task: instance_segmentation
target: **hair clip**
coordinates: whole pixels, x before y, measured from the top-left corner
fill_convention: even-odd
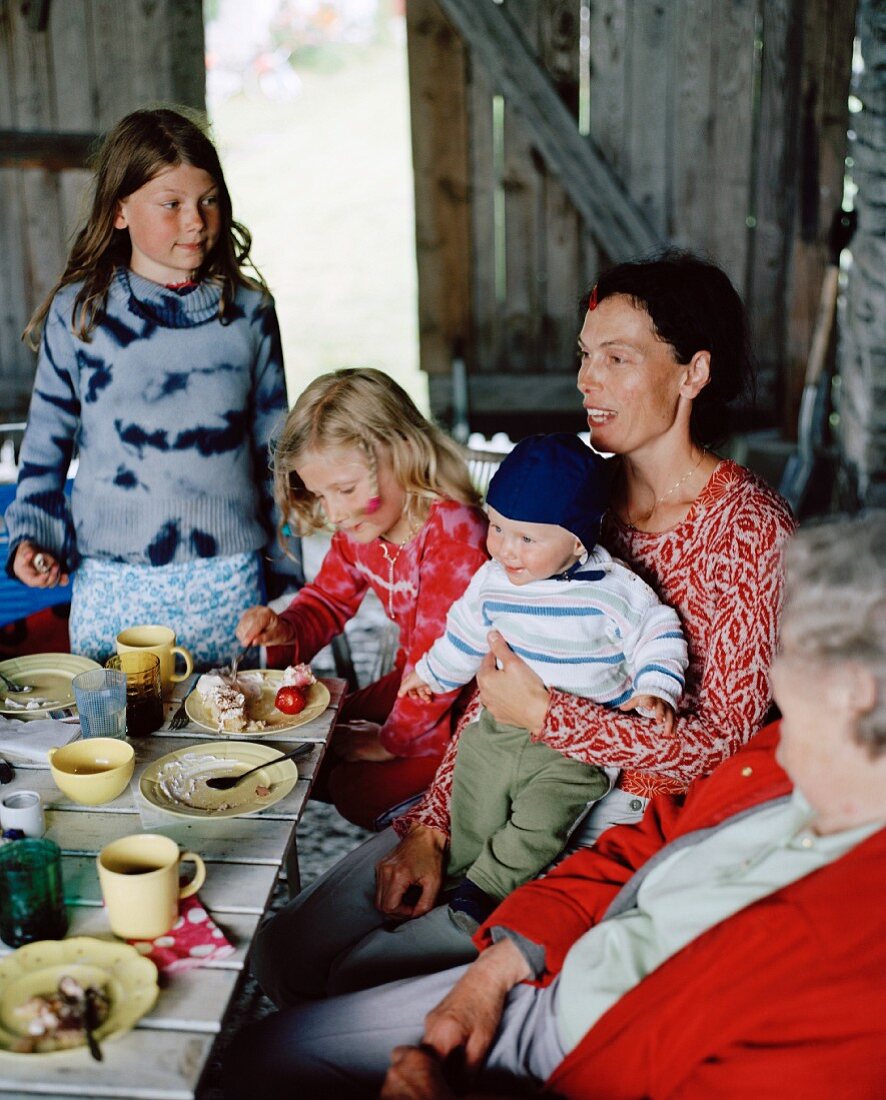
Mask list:
[[[597,290],[597,285],[595,284],[590,294],[588,302],[587,310],[592,311],[596,308],[598,303]]]

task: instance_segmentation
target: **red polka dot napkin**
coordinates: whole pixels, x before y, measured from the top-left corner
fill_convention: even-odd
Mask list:
[[[179,901],[179,919],[169,932],[152,940],[129,939],[129,943],[133,945],[139,953],[151,959],[162,973],[178,973],[231,955],[236,950],[222,931],[211,918],[197,896],[192,896]]]

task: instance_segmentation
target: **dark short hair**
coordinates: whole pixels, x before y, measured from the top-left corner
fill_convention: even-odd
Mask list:
[[[671,346],[679,363],[688,363],[696,352],[706,350],[711,356],[711,379],[693,402],[690,430],[696,443],[710,446],[721,443],[733,429],[734,405],[743,399],[752,405],[755,391],[755,377],[745,309],[741,299],[725,272],[716,264],[684,250],[669,249],[650,257],[620,264],[603,273],[590,294],[596,293],[596,303],[614,295],[626,295],[649,314],[656,335]],[[589,294],[582,298],[582,315],[588,307]]]

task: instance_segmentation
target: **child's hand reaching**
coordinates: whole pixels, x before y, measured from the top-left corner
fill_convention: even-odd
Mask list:
[[[673,708],[661,698],[649,695],[636,695],[617,708],[622,711],[629,711],[636,710],[645,717],[652,718],[662,724],[667,735],[672,735],[675,715]]]
[[[235,632],[237,638],[243,646],[262,645],[283,645],[295,641],[295,633],[290,624],[280,618],[271,608],[264,606],[255,606],[244,612],[240,619]]]
[[[29,541],[25,540],[18,545],[13,561],[13,573],[21,582],[30,587],[45,588],[68,584],[69,579],[68,574],[62,572],[60,564],[52,554]]]
[[[414,670],[403,677],[398,693],[398,698],[408,695],[414,699],[418,699],[426,703],[430,702],[433,698],[433,694],[428,686]]]

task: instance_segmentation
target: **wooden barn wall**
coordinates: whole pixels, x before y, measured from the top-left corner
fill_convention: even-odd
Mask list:
[[[658,239],[708,253],[725,267],[749,306],[754,347],[759,361],[758,421],[792,425],[826,258],[826,237],[832,211],[841,201],[855,2],[848,0],[505,0],[496,8],[515,25],[576,121],[587,118],[587,139],[599,150]],[[621,242],[592,233],[531,138],[518,98],[506,98],[455,26],[448,0],[408,0],[407,11],[416,191],[421,363],[429,378],[433,412],[445,422],[452,416],[451,360],[457,353],[467,361],[472,425],[488,429],[512,416],[530,426],[543,413],[546,424],[578,422],[574,392],[576,302],[602,264],[627,257]]]
[[[200,0],[29,0],[0,0],[0,254],[5,259],[0,272],[0,411],[4,420],[20,419],[27,410],[36,358],[19,339],[28,318],[61,273],[72,233],[84,217],[88,176],[82,156],[90,141],[132,109],[163,101],[204,109],[203,14]],[[45,28],[35,27],[38,11],[46,9]]]

